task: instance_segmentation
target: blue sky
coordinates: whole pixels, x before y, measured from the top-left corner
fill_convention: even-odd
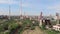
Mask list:
[[[28,15],[40,15],[41,10],[43,13],[43,15],[51,15],[49,14],[54,15],[55,15],[56,12],[60,13],[60,0],[22,0],[22,10],[24,10],[22,12],[23,16],[25,12],[27,16]],[[8,15],[9,5],[11,6],[11,15],[20,15],[19,10],[19,9],[21,6],[20,4],[21,0],[9,0],[11,1],[7,0],[0,0],[0,15],[4,14],[2,15]]]

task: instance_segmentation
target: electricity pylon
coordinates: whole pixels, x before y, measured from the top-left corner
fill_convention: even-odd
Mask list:
[[[19,7],[20,5],[20,17],[22,17],[22,0],[20,0]]]
[[[9,21],[11,17],[11,11],[10,0],[9,1],[9,19],[8,17]]]

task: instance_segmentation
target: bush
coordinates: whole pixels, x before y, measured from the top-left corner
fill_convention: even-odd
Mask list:
[[[2,26],[0,26],[0,32],[3,31],[4,31],[4,27]]]
[[[17,23],[13,23],[9,25],[9,29],[12,30],[10,29],[15,29],[19,26],[18,25]]]
[[[4,32],[4,34],[9,34],[9,31],[5,31],[7,32]]]
[[[51,30],[46,30],[44,31],[48,34],[59,34],[60,32]]]
[[[33,30],[35,29],[35,26],[31,26],[30,29]]]

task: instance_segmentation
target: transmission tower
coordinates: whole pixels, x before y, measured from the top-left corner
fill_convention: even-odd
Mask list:
[[[10,0],[9,1],[9,21],[11,17],[11,11]]]

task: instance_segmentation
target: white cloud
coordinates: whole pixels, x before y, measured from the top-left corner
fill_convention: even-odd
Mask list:
[[[30,7],[32,5],[28,4],[22,4],[22,7]]]
[[[0,0],[0,4],[17,4],[20,2],[13,0],[8,1],[10,0]],[[7,6],[6,8],[2,6],[4,8],[0,8],[0,15],[9,15],[9,10]],[[11,3],[9,3],[9,2],[10,2]],[[13,14],[14,14],[14,13],[13,12]]]
[[[54,10],[57,12],[60,12],[60,4],[59,4],[52,6],[48,6],[47,9]]]
[[[8,12],[9,11],[4,8],[0,8],[0,15],[9,15]]]
[[[8,0],[0,0],[0,4],[7,3],[8,3]]]
[[[0,0],[0,4],[17,4],[19,2],[12,0]]]

